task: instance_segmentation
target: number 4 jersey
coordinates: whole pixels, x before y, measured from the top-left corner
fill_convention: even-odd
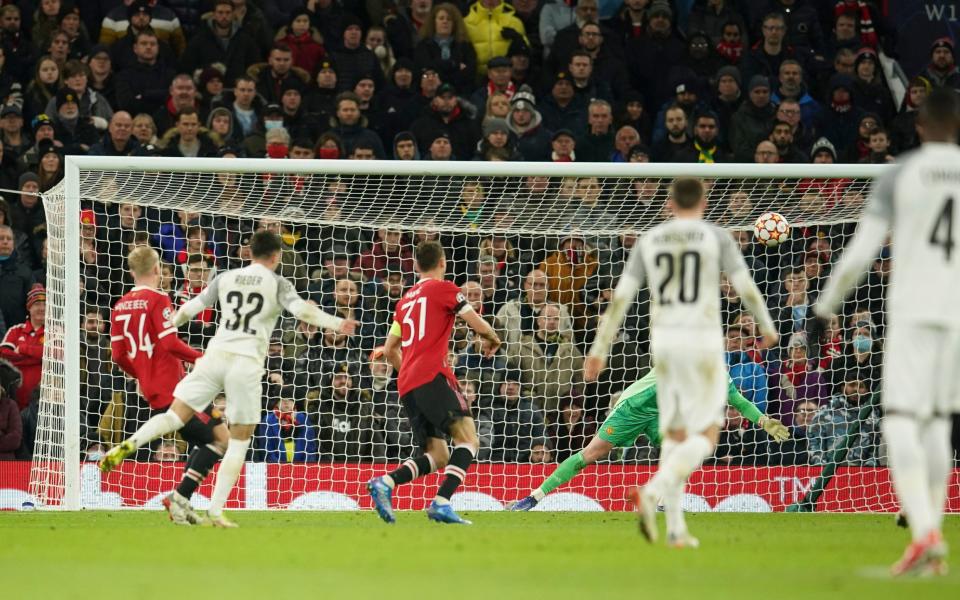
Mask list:
[[[202,355],[178,338],[176,329],[170,322],[174,309],[168,296],[157,289],[140,286],[133,289],[120,298],[112,310],[110,331],[112,355],[115,363],[127,374],[137,379],[142,394],[152,409],[159,410],[167,408],[172,402],[174,388],[184,375],[183,361],[192,363]]]
[[[472,308],[466,301],[457,285],[447,280],[422,279],[409,290],[398,303],[394,322],[390,334],[401,337],[402,362],[398,380],[398,392],[401,397],[414,389],[431,381],[439,374],[443,374],[455,390],[460,388],[447,360],[450,336],[457,315]]]

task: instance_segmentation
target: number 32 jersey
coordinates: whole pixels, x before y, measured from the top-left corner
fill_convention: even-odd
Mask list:
[[[261,362],[265,361],[271,335],[281,313],[299,299],[295,287],[286,279],[262,265],[254,263],[245,267],[228,271],[215,277],[199,296],[205,305],[212,306],[219,300],[220,318],[217,331],[207,347],[207,351],[215,349],[253,358]]]
[[[398,378],[398,392],[401,397],[436,378],[437,374],[443,374],[454,389],[460,388],[447,360],[449,342],[453,326],[457,315],[472,308],[466,301],[457,285],[447,280],[422,279],[409,290],[398,303],[391,335],[401,336],[402,363]]]

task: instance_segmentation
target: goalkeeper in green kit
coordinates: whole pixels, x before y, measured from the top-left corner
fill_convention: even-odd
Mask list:
[[[642,433],[655,446],[660,446],[659,415],[657,404],[657,381],[655,368],[622,392],[618,402],[587,446],[561,463],[547,479],[527,496],[509,506],[513,511],[526,511],[535,507],[549,493],[572,479],[587,466],[605,458],[614,447],[631,447]],[[756,406],[741,395],[728,375],[728,403],[752,423],[758,423],[777,443],[789,439],[788,429],[779,421],[762,414]]]

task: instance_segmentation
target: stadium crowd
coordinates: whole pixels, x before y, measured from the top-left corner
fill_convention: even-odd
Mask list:
[[[931,42],[929,66],[905,78],[893,59],[894,31],[874,2],[859,0],[666,1],[662,0],[481,0],[474,2],[322,0],[21,1],[0,6],[0,189],[0,328],[6,332],[1,345],[0,458],[30,457],[35,431],[45,303],[46,222],[39,196],[62,180],[64,155],[592,162],[884,163],[918,145],[913,123],[918,107],[933,86],[960,87],[954,44],[948,37]],[[145,210],[132,201],[91,205],[81,213],[83,331],[82,430],[89,460],[133,431],[149,414],[146,406],[109,358],[109,307],[130,284],[123,258],[136,244],[155,246],[164,261],[163,289],[179,304],[199,293],[213,272],[245,263],[249,233],[262,227],[280,233],[286,244],[281,272],[324,310],[355,318],[361,326],[353,338],[288,322],[273,336],[264,383],[265,413],[253,459],[280,462],[397,459],[412,445],[389,365],[376,355],[393,319],[393,306],[414,278],[412,248],[430,231],[315,229],[273,219],[227,219],[208,214]],[[648,341],[642,300],[629,318],[606,377],[592,386],[580,382],[581,361],[634,236],[601,239],[571,235],[545,243],[521,236],[467,234],[442,238],[451,253],[452,278],[507,342],[496,358],[485,358],[461,328],[449,353],[481,430],[480,461],[555,462],[584,446],[617,393],[645,372]],[[782,346],[764,354],[754,349],[755,327],[731,288],[723,296],[728,362],[735,385],[763,411],[789,424],[794,440],[775,446],[731,408],[715,462],[727,464],[823,464],[854,424],[860,429],[844,461],[864,466],[883,463],[873,397],[877,392],[889,255],[883,254],[814,361],[803,336],[809,308],[850,230],[846,227],[799,229],[787,248],[769,252],[737,234],[781,328]],[[594,178],[558,181],[528,177],[526,195],[571,194],[583,201],[574,218],[596,227],[617,227],[616,216],[602,210],[611,190]],[[466,231],[485,224],[494,210],[481,185],[465,184],[457,191]],[[200,348],[215,330],[216,313],[210,309],[180,332]],[[842,196],[836,182],[807,182],[803,195],[830,207]],[[662,189],[638,182],[634,209],[662,212]],[[731,195],[720,219],[743,222],[752,198]],[[184,448],[171,440],[151,449],[154,460],[182,460]],[[618,459],[642,462],[656,458],[644,440]]]

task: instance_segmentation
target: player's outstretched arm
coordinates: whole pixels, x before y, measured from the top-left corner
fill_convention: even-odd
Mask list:
[[[878,178],[871,193],[870,199],[853,238],[833,270],[823,291],[813,308],[814,315],[825,319],[836,312],[847,294],[865,274],[870,263],[876,258],[877,252],[886,238],[893,217],[894,187],[898,169],[894,168],[887,171]]]
[[[180,327],[188,322],[207,308],[214,305],[218,298],[218,290],[220,277],[216,276],[202,292],[181,306],[170,320],[174,327]]]
[[[279,280],[278,291],[278,301],[284,308],[299,320],[318,327],[335,331],[352,336],[356,329],[356,322],[351,319],[344,319],[325,312],[319,309],[314,302],[302,299],[291,282],[285,278],[278,276]]]
[[[768,435],[777,442],[782,442],[790,438],[789,430],[778,420],[765,415],[749,400],[741,394],[732,381],[730,381],[728,391],[728,403],[738,411],[741,415],[752,423],[760,425]]]
[[[721,249],[721,262],[722,270],[727,273],[730,282],[741,298],[743,304],[756,320],[760,331],[763,337],[760,344],[760,348],[768,348],[773,346],[777,343],[779,336],[764,299],[751,274],[739,249],[731,236],[724,231],[720,237]]]
[[[501,345],[501,341],[493,328],[489,323],[473,310],[468,303],[460,314],[460,316],[467,324],[471,329],[484,339],[485,343],[483,349],[483,354],[487,357],[491,357],[495,354]]]
[[[594,342],[588,355],[584,361],[584,370],[583,377],[586,382],[595,381],[605,366],[608,351],[616,336],[629,306],[633,302],[645,276],[641,254],[637,246],[631,251],[628,261],[608,306],[606,310],[600,318],[600,324]]]

